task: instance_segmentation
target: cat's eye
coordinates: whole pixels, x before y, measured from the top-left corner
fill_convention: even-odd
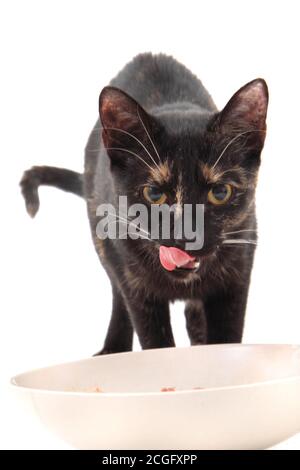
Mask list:
[[[227,203],[230,198],[232,194],[232,188],[230,184],[217,184],[212,187],[208,193],[208,201],[213,204],[216,205],[221,205]]]
[[[143,189],[143,195],[145,199],[149,202],[153,204],[163,204],[167,199],[167,198],[166,194],[161,191],[161,189],[155,186],[145,186]]]

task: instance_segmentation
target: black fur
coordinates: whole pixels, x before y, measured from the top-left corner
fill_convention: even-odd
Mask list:
[[[229,237],[256,240],[255,195],[256,180],[265,136],[268,94],[265,82],[261,78],[251,82],[236,93],[222,112],[218,112],[211,98],[199,80],[183,66],[169,56],[145,54],[135,57],[100,94],[100,116],[90,136],[86,148],[84,176],[65,170],[37,167],[25,173],[21,185],[29,212],[34,215],[38,207],[37,187],[41,184],[50,184],[85,197],[96,251],[111,280],[113,295],[112,317],[102,353],[129,351],[132,347],[133,328],[137,333],[143,348],[175,346],[170,322],[169,302],[178,299],[186,300],[185,312],[188,331],[192,344],[234,342],[241,342],[248,291],[255,244],[223,244],[224,233],[249,230]],[[103,202],[116,205],[118,195],[127,195],[130,203],[143,202],[141,188],[155,177],[149,170],[149,165],[155,168],[148,152],[160,163],[149,136],[154,143],[161,160],[169,172],[167,180],[156,184],[167,194],[170,203],[175,201],[180,183],[182,203],[205,203],[205,239],[203,248],[191,254],[201,260],[200,269],[195,273],[177,270],[168,273],[159,262],[159,244],[184,249],[184,240],[159,240],[152,242],[143,239],[133,240],[100,240],[96,235],[96,226],[100,219],[96,215],[96,207]],[[219,184],[228,183],[234,188],[231,200],[223,206],[212,206],[206,196],[215,183],[211,178],[217,178]],[[134,153],[144,159],[146,165],[135,157]],[[135,136],[140,142],[129,136],[127,132]],[[225,152],[215,167],[216,160]]]

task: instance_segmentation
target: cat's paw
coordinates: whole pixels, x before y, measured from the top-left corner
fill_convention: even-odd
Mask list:
[[[93,354],[93,358],[94,357],[102,355],[112,354],[120,352],[121,351],[117,351],[112,349],[106,348],[104,348],[97,352],[98,353]]]
[[[104,347],[99,351],[97,353],[93,354],[93,358],[94,357],[102,355],[113,354],[127,352],[131,351],[132,350],[127,348],[129,347],[119,347],[121,346],[114,348],[110,348]]]

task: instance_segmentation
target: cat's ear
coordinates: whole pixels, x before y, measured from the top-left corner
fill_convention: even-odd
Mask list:
[[[265,136],[268,101],[268,90],[266,82],[263,79],[259,78],[248,83],[236,92],[221,112],[219,117],[219,121],[222,131],[227,132],[235,131],[240,132],[253,132],[263,142]]]
[[[102,135],[104,144],[107,149],[109,156],[113,156],[114,148],[124,148],[128,150],[136,148],[138,144],[138,140],[142,142],[146,139],[150,124],[150,117],[146,111],[130,96],[118,88],[108,86],[103,89],[99,98],[99,109],[100,117],[103,129]],[[122,157],[126,158],[125,153]],[[141,150],[141,144],[139,149]]]

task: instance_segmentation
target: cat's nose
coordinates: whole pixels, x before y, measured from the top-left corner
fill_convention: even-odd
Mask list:
[[[182,238],[181,239],[175,240],[173,246],[175,247],[186,251],[186,245],[189,244],[194,243],[196,242],[196,238],[192,239]],[[188,249],[187,251],[189,251]]]

